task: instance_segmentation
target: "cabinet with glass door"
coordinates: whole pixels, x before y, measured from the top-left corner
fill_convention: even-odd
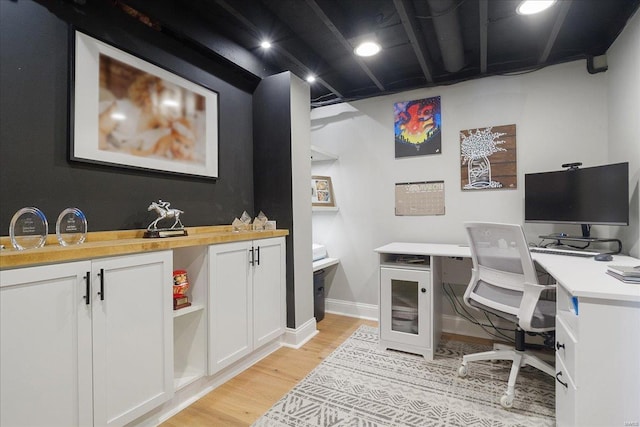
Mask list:
[[[380,346],[385,349],[393,349],[423,355],[427,360],[432,360],[439,336],[439,313],[440,293],[435,290],[432,284],[432,273],[431,257],[427,256],[416,257],[381,254],[380,273],[380,301],[379,305],[380,333]]]

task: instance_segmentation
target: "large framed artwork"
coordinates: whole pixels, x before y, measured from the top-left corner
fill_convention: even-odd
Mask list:
[[[461,169],[461,184],[462,190],[468,190],[517,189],[516,130],[516,124],[507,125],[465,130],[460,132]]]
[[[439,96],[417,100],[394,103],[395,158],[397,158],[435,154],[441,154],[441,100]]]
[[[75,32],[75,58],[73,83],[71,160],[211,178],[218,178],[218,97],[217,93],[80,32]]]

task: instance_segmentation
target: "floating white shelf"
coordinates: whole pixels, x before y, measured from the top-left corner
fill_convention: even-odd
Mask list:
[[[313,272],[315,272],[322,269],[339,263],[339,259],[333,258],[324,258],[313,262]]]
[[[312,209],[312,211],[317,212],[335,212],[339,211],[339,208],[337,207],[331,207],[317,206],[313,206]]]
[[[311,162],[328,161],[333,161],[338,159],[338,156],[334,154],[321,149],[317,147],[312,145],[311,148]]]

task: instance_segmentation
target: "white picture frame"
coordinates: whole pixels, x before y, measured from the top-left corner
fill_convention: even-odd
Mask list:
[[[210,90],[108,44],[80,32],[76,31],[72,103],[72,132],[70,152],[70,160],[122,167],[214,178],[218,178],[218,94]]]

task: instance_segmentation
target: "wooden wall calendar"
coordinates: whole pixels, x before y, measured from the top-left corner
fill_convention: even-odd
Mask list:
[[[425,181],[423,182],[397,183],[395,186],[395,216],[414,216],[445,215],[444,194],[444,181]]]

